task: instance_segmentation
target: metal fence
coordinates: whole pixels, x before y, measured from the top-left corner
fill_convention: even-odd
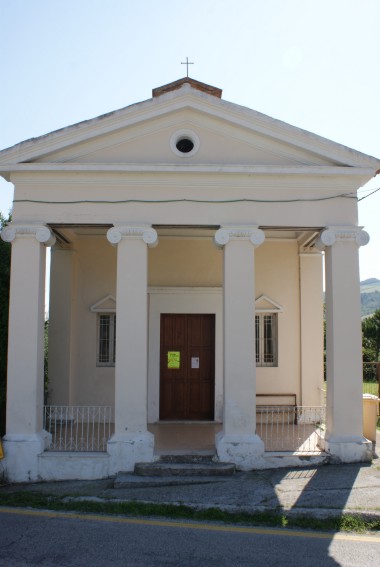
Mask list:
[[[380,362],[367,362],[363,361],[363,374],[362,379],[363,383],[362,390],[363,388],[363,393],[372,394],[380,397]],[[326,363],[324,366],[324,387],[322,390],[326,395]]]
[[[318,445],[320,438],[324,436],[325,422],[325,407],[321,406],[310,407],[289,405],[291,406],[257,406],[257,433],[263,441],[265,446],[265,451],[290,452],[303,455],[317,453],[321,451]],[[107,450],[107,442],[114,432],[113,408],[109,406],[44,406],[44,427],[51,435],[51,441],[47,449],[49,451],[98,452]]]
[[[319,440],[324,437],[325,425],[326,408],[322,406],[295,406],[257,406],[257,433],[264,442],[265,451],[276,452],[290,452],[303,455],[308,454],[320,453]]]
[[[380,362],[363,362],[363,393],[373,394],[380,397]]]
[[[47,450],[50,451],[72,451],[95,452],[107,450],[107,442],[113,433],[114,428],[113,419],[113,408],[110,406],[44,406],[44,429],[51,434],[51,442]]]

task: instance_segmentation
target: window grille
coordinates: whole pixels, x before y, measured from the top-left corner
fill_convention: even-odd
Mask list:
[[[116,341],[116,314],[98,314],[98,338],[97,361],[97,366],[115,366]]]
[[[255,328],[256,336],[255,340],[256,346],[256,366],[262,367],[271,366],[278,366],[277,355],[277,314],[268,314],[262,313],[255,315]]]

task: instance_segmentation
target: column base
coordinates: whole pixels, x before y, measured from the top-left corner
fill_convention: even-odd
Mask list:
[[[51,435],[44,430],[39,433],[33,434],[7,434],[3,439],[4,456],[3,473],[7,480],[13,482],[28,482],[41,480],[39,475],[38,456],[48,447],[51,440]]]
[[[372,448],[372,443],[364,437],[359,436],[355,437],[332,436],[326,438],[323,440],[321,439],[320,443],[322,450],[330,455],[333,463],[344,463],[367,462],[371,461],[373,457]]]
[[[143,433],[120,434],[116,434],[107,442],[107,451],[110,456],[110,476],[119,472],[133,471],[134,467],[137,462],[152,462],[154,459],[154,435],[147,431]]]
[[[261,467],[264,451],[264,444],[260,437],[256,435],[232,435],[226,434],[222,431],[215,436],[215,441],[218,458],[222,461],[227,462],[231,462],[235,464],[237,469],[246,471]]]

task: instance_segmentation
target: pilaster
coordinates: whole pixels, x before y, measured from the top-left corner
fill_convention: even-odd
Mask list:
[[[147,431],[147,346],[148,334],[147,293],[148,264],[147,259],[147,248],[158,244],[156,231],[149,226],[143,225],[116,225],[107,232],[107,238],[112,245],[117,245],[117,278],[116,295],[117,313],[115,380],[115,434],[108,443],[108,451],[111,455],[111,474],[120,470],[132,470],[136,461],[149,461],[153,459],[154,436]]]
[[[325,249],[326,305],[326,362],[327,384],[327,406],[325,448],[337,461],[351,462],[371,460],[371,445],[363,436],[362,405],[362,347],[360,291],[358,247],[368,243],[369,235],[359,227],[351,226],[331,226],[322,232],[317,247]]]
[[[75,347],[75,336],[72,321],[75,310],[75,297],[73,293],[75,277],[75,251],[68,248],[63,249],[54,247],[51,253],[49,321],[49,404],[66,405],[71,405],[73,351]]]
[[[322,399],[323,377],[323,267],[322,252],[308,251],[301,249],[299,256],[300,286],[300,316],[301,338],[300,350],[301,356],[301,396],[300,405],[307,406],[320,406]]]
[[[255,226],[224,226],[215,233],[215,245],[224,248],[224,281],[223,290],[224,312],[224,402],[223,431],[216,436],[216,448],[220,459],[234,462],[240,470],[251,470],[257,463],[264,451],[263,441],[256,435],[256,368],[255,345],[255,284],[254,251],[264,240],[265,234]]]

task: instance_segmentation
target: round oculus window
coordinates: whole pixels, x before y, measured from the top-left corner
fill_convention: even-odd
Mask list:
[[[175,155],[182,157],[189,157],[194,155],[198,150],[200,146],[199,138],[195,132],[188,130],[181,130],[174,133],[171,137],[170,141],[170,145],[171,149]]]
[[[176,146],[177,150],[182,153],[188,153],[192,151],[194,147],[194,144],[192,140],[188,138],[180,138],[176,144]]]

